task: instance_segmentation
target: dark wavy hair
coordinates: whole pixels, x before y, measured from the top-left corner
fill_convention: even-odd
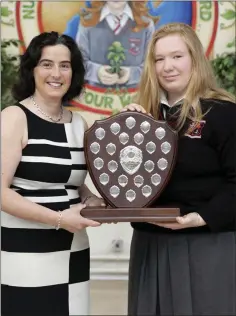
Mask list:
[[[85,81],[85,69],[82,54],[75,41],[70,37],[66,35],[61,35],[56,32],[44,32],[37,36],[32,39],[24,54],[20,57],[19,77],[17,83],[13,87],[12,91],[13,95],[16,100],[20,101],[34,94],[35,90],[34,69],[37,66],[42,54],[42,49],[47,46],[52,46],[60,44],[64,45],[70,50],[71,56],[72,77],[71,84],[68,90],[61,100],[64,102],[71,100],[75,97],[80,95],[84,87]]]

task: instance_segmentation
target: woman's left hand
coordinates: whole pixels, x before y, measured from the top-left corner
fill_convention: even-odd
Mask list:
[[[85,203],[87,207],[88,206],[90,207],[101,206],[106,206],[106,205],[103,199],[96,196],[92,196],[88,198]]]
[[[168,228],[174,230],[183,229],[185,228],[198,227],[206,225],[206,223],[203,219],[198,213],[194,212],[183,216],[177,217],[175,223],[152,222],[150,223],[161,227]]]

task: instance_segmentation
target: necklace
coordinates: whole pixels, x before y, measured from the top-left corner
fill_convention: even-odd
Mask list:
[[[34,105],[41,114],[42,114],[53,122],[56,123],[60,122],[63,116],[63,108],[61,105],[61,108],[58,118],[56,118],[56,119],[49,115],[41,109],[39,105],[36,102],[33,95],[32,97],[31,95],[31,99]]]

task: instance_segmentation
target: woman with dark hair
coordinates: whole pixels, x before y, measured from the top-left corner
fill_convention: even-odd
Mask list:
[[[18,103],[2,111],[2,212],[2,262],[2,315],[64,315],[88,315],[89,299],[89,244],[85,228],[89,226],[95,227],[101,224],[81,217],[80,212],[86,205],[104,205],[103,201],[92,194],[84,184],[86,169],[83,147],[83,139],[86,123],[78,113],[66,110],[62,104],[80,94],[83,89],[85,72],[82,56],[75,42],[70,37],[53,32],[39,34],[33,39],[21,59],[18,83],[13,87],[13,93]]]

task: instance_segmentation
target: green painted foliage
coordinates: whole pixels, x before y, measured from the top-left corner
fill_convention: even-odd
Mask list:
[[[116,41],[112,43],[112,44],[108,49],[107,59],[110,61],[111,69],[111,73],[115,73],[119,74],[121,70],[121,66],[124,60],[125,60],[125,56],[124,52],[125,52],[124,48],[121,44],[121,43]]]
[[[236,96],[236,53],[234,52],[232,53],[225,53],[216,57],[212,62],[213,69],[215,73],[218,82],[220,86],[230,92]]]
[[[229,9],[227,10],[223,13],[221,15],[224,19],[229,20],[235,19],[236,17],[236,13],[233,9]]]
[[[9,47],[13,46],[17,47],[19,45],[19,41],[10,39],[12,40],[3,40],[1,44],[1,107],[2,109],[9,105],[13,104],[14,100],[11,94],[11,89],[17,77],[18,69],[18,62],[19,56],[15,55],[9,54],[8,49]]]

